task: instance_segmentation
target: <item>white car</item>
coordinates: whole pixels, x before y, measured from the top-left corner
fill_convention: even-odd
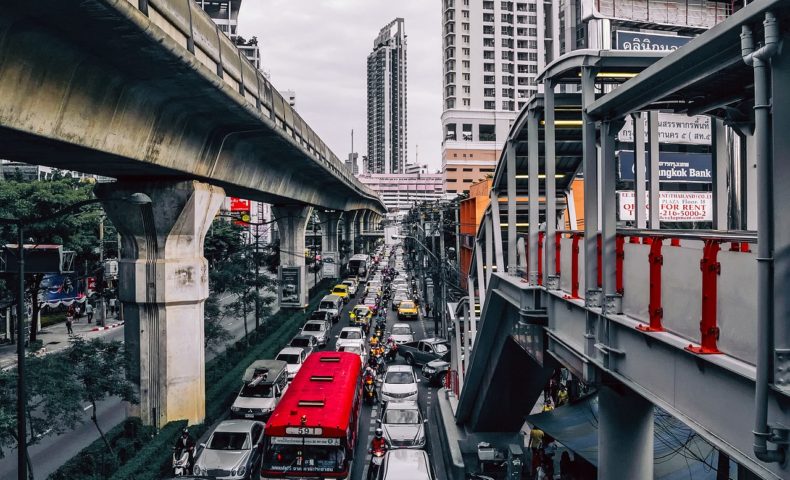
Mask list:
[[[225,479],[255,479],[261,468],[264,423],[250,420],[226,420],[217,425],[206,443],[201,445],[203,448],[195,463],[193,474],[201,476],[205,475]]]
[[[365,337],[363,330],[359,327],[344,327],[337,337],[336,347],[339,352],[341,347],[353,345],[358,346],[364,349]]]
[[[341,282],[342,284],[347,286],[348,288],[348,294],[351,296],[355,296],[357,291],[357,282],[351,279],[346,279]]]
[[[306,322],[301,331],[301,335],[309,335],[315,337],[320,347],[326,346],[331,325],[329,322],[320,320],[311,320]]]
[[[414,341],[414,333],[410,325],[405,323],[397,323],[392,326],[390,336],[397,344],[401,344]]]
[[[286,347],[281,350],[276,357],[276,360],[284,361],[287,363],[286,368],[289,381],[293,379],[300,369],[307,355],[303,348],[295,347]]]
[[[382,417],[379,421],[383,430],[385,439],[391,448],[424,448],[426,443],[426,438],[424,425],[425,421],[423,419],[417,402],[393,402],[388,403]]]
[[[411,366],[407,365],[391,365],[384,374],[379,397],[382,402],[399,401],[418,401],[418,380]]]
[[[337,347],[337,351],[344,352],[355,353],[360,356],[361,364],[363,368],[367,365],[368,357],[367,351],[365,347],[360,345],[354,344],[350,344],[346,345]]]

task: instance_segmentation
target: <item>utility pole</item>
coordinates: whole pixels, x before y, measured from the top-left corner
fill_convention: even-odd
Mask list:
[[[446,266],[447,260],[446,256],[444,232],[444,209],[441,205],[439,212],[439,226],[438,230],[440,242],[440,254],[439,258],[441,259],[439,267],[440,269],[441,293],[441,305],[437,308],[434,309],[434,315],[441,314],[441,319],[440,323],[442,331],[441,336],[442,338],[446,338],[447,331],[445,310],[447,299],[447,290],[446,285],[447,281],[446,274]]]
[[[259,269],[260,265],[259,249],[260,241],[259,224],[256,224],[254,237],[255,239],[255,256],[254,254],[255,262],[255,307],[256,311],[255,315],[256,327],[256,331],[260,326],[260,273]]]

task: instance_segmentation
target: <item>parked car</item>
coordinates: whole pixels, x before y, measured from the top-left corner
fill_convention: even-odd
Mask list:
[[[292,338],[288,345],[288,346],[293,347],[303,348],[306,353],[306,357],[312,353],[320,348],[317,340],[315,336],[311,335],[306,335],[298,334]]]
[[[388,444],[392,448],[423,448],[426,443],[426,438],[423,419],[418,405],[416,401],[392,401],[387,404],[379,422],[384,433],[384,437]]]
[[[326,346],[328,340],[328,336],[331,329],[331,323],[323,320],[311,320],[306,322],[301,331],[301,335],[310,335],[315,337],[320,347]]]
[[[405,323],[397,323],[393,325],[389,336],[397,343],[401,344],[415,341],[414,340],[414,333],[410,325]]]
[[[434,480],[435,478],[427,453],[423,450],[409,449],[394,449],[386,452],[380,468],[377,480],[401,480],[405,479],[414,480]]]
[[[415,302],[411,300],[404,300],[400,302],[398,307],[397,314],[399,320],[417,320],[419,316],[418,308]]]
[[[340,346],[356,345],[364,348],[365,339],[365,335],[361,327],[344,327],[340,332],[337,338],[336,346],[339,350]]]
[[[398,354],[404,358],[409,365],[423,365],[431,361],[438,359],[449,361],[450,350],[449,344],[446,340],[439,338],[427,338],[414,342],[408,342],[400,345],[398,349]]]
[[[300,369],[302,364],[306,358],[306,354],[304,349],[296,347],[285,347],[280,351],[276,357],[276,360],[280,360],[286,362],[287,364],[286,368],[288,372],[288,377],[289,381],[293,379]]]
[[[220,423],[214,430],[205,444],[201,444],[202,450],[195,462],[193,469],[194,475],[209,476],[216,478],[235,479],[248,479],[257,478],[260,469],[264,426],[263,422],[248,420],[227,420]]]
[[[392,365],[387,368],[381,386],[379,398],[384,403],[392,401],[417,401],[418,397],[418,380],[411,366],[407,365]]]

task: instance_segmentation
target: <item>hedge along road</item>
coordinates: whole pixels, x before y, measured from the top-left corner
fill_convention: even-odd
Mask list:
[[[84,421],[73,430],[57,436],[48,436],[39,443],[27,448],[30,456],[36,478],[46,478],[88,446],[99,438],[96,428],[90,420],[90,410],[86,407]],[[111,398],[97,403],[97,419],[102,428],[106,432],[122,423],[128,417],[125,404],[117,398]],[[16,449],[8,449],[4,458],[0,459],[0,478],[15,478],[17,473],[16,454]],[[244,332],[243,321],[239,318],[227,318],[222,322],[234,338],[226,346],[243,338]],[[123,326],[107,331],[112,333],[103,338],[109,340],[118,340],[123,341]],[[220,299],[221,306],[229,303],[233,300],[227,296]],[[251,314],[247,324],[250,330],[254,329],[254,319]],[[314,275],[309,275],[308,280],[308,287],[313,287]],[[205,361],[209,361],[216,355],[207,353]],[[322,291],[315,295],[324,295]]]

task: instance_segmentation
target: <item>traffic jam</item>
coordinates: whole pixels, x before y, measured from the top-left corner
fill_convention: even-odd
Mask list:
[[[436,427],[428,422],[428,412],[449,368],[449,343],[444,339],[428,337],[420,310],[419,290],[416,279],[409,274],[401,245],[381,245],[371,255],[357,254],[350,259],[348,271],[355,273],[332,287],[298,333],[273,359],[257,359],[245,371],[238,396],[231,407],[228,420],[218,423],[198,449],[176,449],[173,456],[174,474],[207,478],[240,479],[398,479],[431,480],[445,477],[440,450],[434,455],[431,448],[438,438]]]

